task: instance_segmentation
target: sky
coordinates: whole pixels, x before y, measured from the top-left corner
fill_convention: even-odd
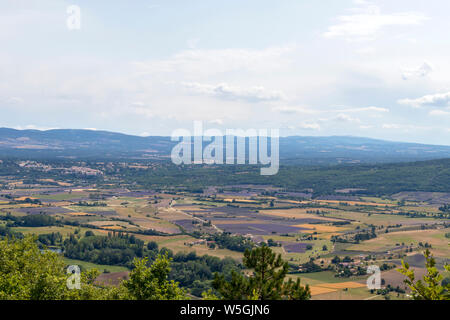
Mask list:
[[[77,128],[114,131],[138,135],[169,135],[177,128],[193,129],[193,121],[202,121],[205,128],[230,129],[280,129],[281,135],[324,136],[339,135],[369,137],[390,140],[450,145],[450,43],[448,33],[450,29],[450,2],[446,0],[397,0],[393,1],[335,0],[308,1],[304,0],[221,0],[136,0],[132,1],[120,0],[0,0],[0,126],[21,129]]]

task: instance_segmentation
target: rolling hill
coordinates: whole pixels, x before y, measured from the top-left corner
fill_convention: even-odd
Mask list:
[[[73,158],[80,159],[84,158],[125,159],[168,159],[172,148],[177,142],[171,141],[170,137],[157,136],[143,137],[105,131],[101,131],[74,129],[59,129],[43,131],[35,130],[19,130],[7,128],[0,128],[0,157],[33,158]],[[292,136],[280,138],[280,158],[284,164],[314,164],[369,163],[403,162],[446,158],[450,158],[450,146],[443,146],[396,142],[366,138],[342,136],[320,137],[310,137]]]

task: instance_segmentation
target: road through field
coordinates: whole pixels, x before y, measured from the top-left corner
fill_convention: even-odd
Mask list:
[[[203,223],[208,223],[209,221],[204,220],[200,218],[194,216],[190,214],[183,211],[178,210],[173,207],[174,203],[175,205],[177,201],[173,200],[170,203],[168,208],[167,209],[167,210],[173,212],[177,212],[181,214],[185,215],[195,220],[199,221]],[[217,232],[222,233],[223,231],[215,225],[211,223],[211,225]]]

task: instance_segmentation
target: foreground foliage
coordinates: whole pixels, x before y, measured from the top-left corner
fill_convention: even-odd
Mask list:
[[[5,239],[0,241],[0,299],[29,300],[64,300],[139,299],[158,300],[181,299],[185,298],[185,291],[178,287],[178,283],[167,280],[170,270],[170,259],[166,256],[159,256],[151,266],[147,267],[147,259],[134,259],[134,270],[130,272],[130,280],[122,282],[118,287],[107,287],[98,285],[94,282],[99,273],[96,269],[81,273],[79,289],[68,289],[67,282],[72,275],[66,273],[66,266],[60,255],[50,251],[40,250],[36,243],[36,238],[29,236],[22,239]]]
[[[142,300],[177,300],[185,298],[185,293],[183,289],[179,288],[178,283],[172,280],[168,281],[167,279],[170,272],[170,261],[166,254],[163,256],[159,255],[155,262],[149,267],[147,267],[147,258],[133,260],[135,268],[130,274],[130,280],[124,281],[122,285],[126,288],[133,299]]]
[[[107,299],[152,300],[175,300],[187,298],[185,290],[179,287],[179,283],[169,279],[171,259],[167,254],[159,254],[150,266],[147,257],[141,259],[135,258],[133,262],[134,267],[130,274],[129,278],[116,287],[99,285],[94,282],[100,273],[96,269],[81,273],[79,289],[69,289],[67,281],[74,276],[66,271],[66,266],[60,254],[39,248],[36,237],[28,236],[23,239],[16,239],[6,238],[0,241],[0,299],[35,300],[96,300]],[[244,264],[248,269],[253,269],[253,273],[248,277],[233,270],[231,274],[231,281],[227,281],[224,275],[216,273],[213,285],[219,296],[210,289],[203,296],[208,299],[252,299],[275,300],[280,299],[305,300],[310,298],[310,291],[308,286],[304,287],[300,285],[300,280],[295,281],[284,281],[288,271],[288,264],[266,246],[245,251]]]
[[[304,287],[300,285],[300,278],[295,282],[291,279],[285,282],[285,278],[288,272],[289,267],[287,262],[282,260],[281,255],[277,255],[267,246],[260,247],[245,251],[243,262],[246,268],[253,269],[253,273],[248,276],[235,272],[232,272],[231,278],[228,282],[223,275],[216,274],[213,282],[213,286],[218,292],[222,298],[234,300],[279,300],[283,299],[294,300],[308,300],[311,296],[309,286]],[[203,297],[210,299],[215,297],[209,292]]]
[[[412,291],[412,297],[416,300],[450,300],[450,284],[442,282],[443,277],[437,269],[435,260],[428,249],[424,253],[426,260],[426,264],[427,274],[423,276],[423,280],[416,280],[415,273],[405,261],[402,261],[402,267],[398,271],[406,276],[405,283],[409,286]],[[450,266],[446,264],[445,269],[450,272]]]

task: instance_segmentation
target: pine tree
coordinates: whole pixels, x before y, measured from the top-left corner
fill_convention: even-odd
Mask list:
[[[423,280],[416,280],[414,270],[410,269],[409,264],[402,260],[402,268],[398,269],[399,272],[406,276],[405,283],[409,286],[412,291],[413,300],[450,300],[450,284],[446,283],[441,283],[443,276],[437,271],[435,260],[427,248],[424,253],[426,260],[426,264],[427,274],[423,276]],[[450,265],[445,265],[445,270],[450,271]]]
[[[294,300],[306,300],[310,298],[310,293],[309,286],[304,287],[300,285],[300,278],[295,282],[291,280],[284,282],[289,269],[288,263],[282,259],[280,254],[275,254],[268,246],[264,245],[260,247],[245,251],[243,262],[246,268],[253,270],[249,277],[233,272],[231,277],[231,281],[226,281],[223,275],[216,274],[213,282],[213,286],[220,294],[223,299],[230,299],[237,300],[244,299],[275,300],[287,299]]]

